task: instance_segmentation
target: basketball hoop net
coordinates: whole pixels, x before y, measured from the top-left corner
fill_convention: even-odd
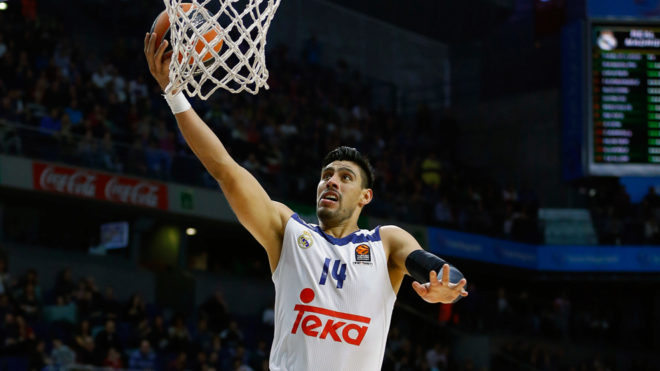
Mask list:
[[[205,100],[219,88],[223,88],[233,93],[246,91],[256,95],[261,87],[267,88],[268,71],[265,60],[266,35],[271,21],[281,0],[187,0],[193,4],[185,11],[181,5],[185,3],[181,0],[164,0],[170,23],[170,42],[172,46],[173,56],[169,68],[170,83],[166,89],[166,93],[176,90],[185,90],[189,97],[196,96]]]

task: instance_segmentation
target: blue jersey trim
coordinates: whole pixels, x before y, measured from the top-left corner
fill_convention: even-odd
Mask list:
[[[333,245],[342,246],[352,243],[376,242],[381,240],[380,233],[380,226],[378,226],[373,230],[365,234],[363,233],[359,234],[362,230],[354,232],[342,238],[337,238],[327,234],[317,225],[309,224],[300,218],[298,214],[294,212],[292,218],[304,226],[320,235]]]

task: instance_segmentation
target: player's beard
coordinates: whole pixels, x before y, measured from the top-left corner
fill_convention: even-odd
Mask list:
[[[322,225],[325,227],[330,226],[334,226],[338,225],[342,222],[350,218],[352,211],[346,208],[342,207],[341,202],[339,206],[333,210],[317,206],[317,212],[316,210],[317,217]]]

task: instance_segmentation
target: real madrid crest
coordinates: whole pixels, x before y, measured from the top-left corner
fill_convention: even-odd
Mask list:
[[[313,239],[311,233],[308,231],[304,231],[299,237],[298,235],[297,243],[300,248],[305,249],[310,248],[313,244]]]

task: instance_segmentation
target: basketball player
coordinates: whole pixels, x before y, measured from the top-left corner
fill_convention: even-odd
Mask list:
[[[451,303],[468,294],[464,289],[466,281],[458,270],[434,255],[424,251],[410,234],[395,226],[383,226],[370,231],[358,229],[357,220],[362,210],[372,199],[373,170],[367,160],[354,148],[340,147],[330,152],[323,162],[316,194],[318,225],[308,224],[284,204],[272,200],[253,176],[233,160],[219,139],[199,117],[182,94],[166,97],[185,140],[207,170],[217,181],[239,221],[266,250],[276,290],[275,309],[275,332],[269,364],[271,370],[299,371],[304,370],[348,370],[363,371],[380,370],[394,303],[405,273],[420,282],[413,282],[413,288],[421,298],[431,303]],[[169,82],[168,71],[170,56],[165,54],[167,40],[155,47],[156,35],[147,33],[144,42],[144,50],[151,73],[164,91]]]

